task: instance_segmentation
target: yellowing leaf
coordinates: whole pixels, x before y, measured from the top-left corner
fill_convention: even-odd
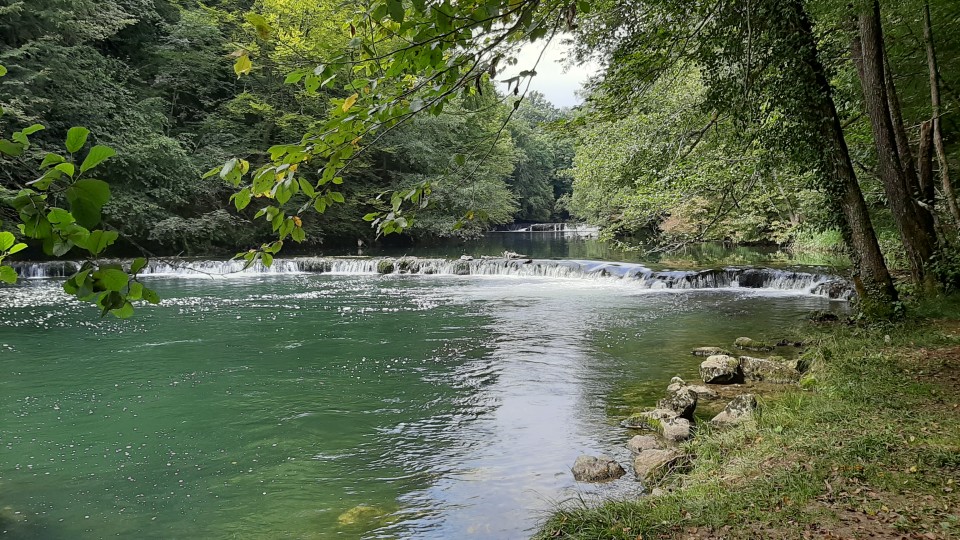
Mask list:
[[[356,102],[359,96],[356,92],[354,94],[348,97],[344,102],[342,106],[342,111],[347,112]]]
[[[234,70],[238,77],[251,72],[252,68],[252,62],[248,55],[244,50],[237,59],[234,66]]]

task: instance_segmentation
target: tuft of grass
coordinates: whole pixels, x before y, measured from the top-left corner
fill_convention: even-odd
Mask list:
[[[869,523],[869,534],[918,533],[940,538],[960,537],[960,419],[960,388],[948,378],[960,375],[960,362],[927,360],[960,350],[960,297],[911,306],[912,319],[896,325],[815,327],[804,330],[809,347],[803,357],[812,367],[803,385],[764,400],[754,420],[731,429],[717,430],[703,423],[696,438],[680,447],[693,458],[693,468],[665,480],[663,494],[590,506],[560,507],[540,528],[535,538],[620,539],[720,536],[731,538],[802,538],[806,534],[828,531],[836,537],[852,537],[862,533],[844,528],[850,522]],[[952,320],[929,321],[937,314],[947,314]]]

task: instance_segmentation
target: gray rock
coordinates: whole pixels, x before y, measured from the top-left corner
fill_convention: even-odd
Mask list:
[[[719,398],[719,394],[714,390],[704,385],[693,385],[685,387],[692,392],[697,396],[698,400],[708,400],[715,399]]]
[[[649,483],[656,482],[669,472],[672,467],[679,461],[682,455],[678,451],[671,449],[650,449],[642,452],[634,458],[634,469],[637,479],[645,483]]]
[[[659,401],[657,405],[657,409],[664,409],[674,411],[677,416],[689,419],[693,419],[693,415],[697,402],[697,395],[686,387],[681,387],[668,393],[667,397]]]
[[[797,369],[789,366],[784,362],[773,359],[764,359],[745,356],[739,357],[740,364],[745,380],[760,381],[781,384],[788,384],[798,382],[801,374]]]
[[[470,275],[471,272],[469,260],[473,259],[461,259],[463,260],[456,261],[453,266],[453,274],[458,275]]]
[[[716,355],[730,355],[730,352],[722,348],[718,347],[700,347],[693,349],[692,354],[696,356],[704,356],[704,357]]]
[[[629,440],[626,445],[629,450],[634,453],[639,453],[646,450],[663,448],[660,442],[655,436],[649,435],[636,435]]]
[[[700,364],[700,374],[703,381],[709,384],[725,384],[739,381],[742,377],[738,360],[728,355],[714,355],[709,357]]]
[[[673,419],[666,419],[661,421],[660,430],[661,434],[666,441],[673,442],[680,442],[689,439],[692,435],[692,426],[690,421],[685,418],[675,418]]]
[[[461,255],[460,260],[465,261],[470,261],[474,260],[474,257],[467,255]]]
[[[765,352],[772,351],[773,347],[765,342],[757,341],[747,337],[740,337],[735,340],[734,346],[739,349],[760,352]]]
[[[617,462],[608,456],[603,455],[595,456],[582,455],[577,458],[572,470],[575,480],[583,482],[604,482],[614,480],[624,475],[625,471]]]
[[[677,417],[677,412],[666,409],[655,409],[632,415],[620,423],[622,427],[634,429],[642,429],[655,431],[659,431],[663,421],[673,419]]]
[[[711,423],[717,426],[721,426],[737,424],[746,420],[752,417],[754,411],[757,407],[757,402],[755,396],[751,394],[743,394],[733,399],[725,408],[725,409],[711,420]]]
[[[682,388],[688,385],[682,378],[676,376],[671,379],[670,383],[667,388],[667,391],[671,393],[677,391]]]
[[[380,274],[389,274],[394,272],[395,267],[395,263],[393,259],[383,259],[377,262],[377,272]]]

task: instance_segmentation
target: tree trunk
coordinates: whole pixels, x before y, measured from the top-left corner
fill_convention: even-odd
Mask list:
[[[874,0],[872,8],[862,12],[858,18],[859,36],[853,42],[853,53],[863,89],[866,109],[869,116],[878,156],[878,168],[892,214],[904,245],[914,283],[924,291],[933,292],[937,286],[934,274],[927,269],[936,251],[936,236],[931,213],[917,203],[920,190],[914,167],[902,161],[897,142],[896,128],[893,124],[890,103],[896,96],[888,96],[884,62],[884,45],[880,21],[879,2]]]
[[[797,78],[809,81],[812,86],[808,92],[806,105],[818,122],[818,148],[821,164],[819,171],[820,181],[833,211],[841,217],[841,230],[850,251],[854,274],[853,278],[860,300],[861,310],[869,317],[892,317],[897,294],[886,266],[869,214],[867,206],[857,180],[825,70],[817,54],[817,46],[810,20],[800,0],[788,3],[797,19],[792,38],[800,41],[797,51],[803,69],[810,71]]]
[[[939,75],[933,39],[929,3],[924,2],[924,40],[926,47],[930,84],[933,125],[932,129],[933,143],[936,150],[940,173],[943,194],[955,226],[960,227],[960,209],[954,189],[950,178],[948,165],[944,148],[940,118],[941,114],[941,103],[939,85]]]
[[[921,193],[921,201],[929,206],[932,212],[934,208],[935,192],[933,174],[933,120],[923,121],[920,130],[920,137],[918,153],[918,177]]]

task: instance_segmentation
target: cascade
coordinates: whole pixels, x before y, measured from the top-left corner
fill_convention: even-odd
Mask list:
[[[854,293],[848,282],[835,276],[809,271],[740,267],[687,271],[656,271],[639,264],[577,260],[510,259],[486,257],[472,260],[408,257],[392,258],[338,257],[300,257],[275,260],[269,269],[259,263],[245,269],[243,261],[171,259],[151,260],[141,273],[145,275],[195,277],[213,277],[238,275],[316,273],[357,275],[370,274],[459,275],[535,277],[567,279],[596,279],[625,280],[642,289],[707,289],[740,288],[798,291],[838,299],[850,299]],[[77,271],[79,264],[71,261],[15,262],[11,264],[21,277],[29,279],[64,278]]]

